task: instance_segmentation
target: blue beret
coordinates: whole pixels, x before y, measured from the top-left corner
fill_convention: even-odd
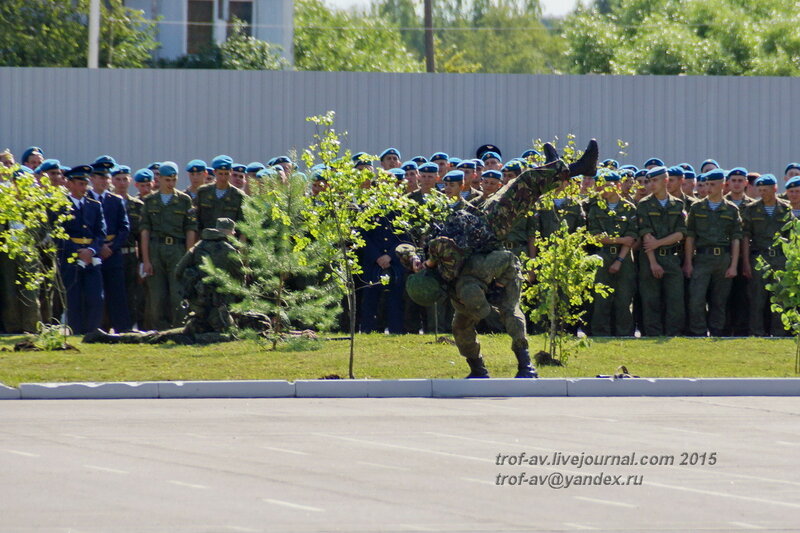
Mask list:
[[[800,176],[796,176],[792,178],[786,183],[785,187],[787,190],[793,188],[800,187]]]
[[[34,146],[30,146],[32,147],[29,147],[23,152],[21,160],[23,163],[32,155],[36,152],[38,152],[44,158],[44,154],[42,149],[38,147]]]
[[[152,182],[154,179],[154,174],[149,168],[145,168],[137,171],[134,175],[134,181],[137,183],[141,183]]]
[[[91,165],[93,173],[105,174],[110,172],[112,168],[116,167],[116,162],[113,157],[106,155],[102,155],[96,159]]]
[[[16,178],[20,177],[20,176],[28,174],[28,175],[32,175],[32,174],[31,170],[27,167],[26,166],[22,166],[18,168],[13,172],[13,177]]]
[[[152,171],[153,170],[158,170],[160,167],[161,163],[159,162],[154,162],[150,164],[147,168]]]
[[[60,168],[60,161],[53,159],[48,159],[43,161],[35,171],[37,173],[41,173]]]
[[[420,173],[438,173],[439,169],[438,165],[432,162],[422,164],[419,168]]]
[[[726,174],[724,170],[718,169],[713,169],[705,174],[705,181],[711,181],[724,180]]]
[[[611,159],[607,159],[602,162],[601,166],[609,168],[618,169],[619,167],[619,163],[617,160]]]
[[[208,166],[206,168],[207,173],[211,176],[214,176],[214,170],[212,167]]]
[[[407,161],[402,164],[400,168],[405,171],[414,170],[418,170],[418,166],[416,162],[412,161]]]
[[[684,169],[679,166],[672,166],[667,171],[669,176],[684,176],[685,172],[684,173]]]
[[[681,163],[681,164],[677,166],[681,167],[684,171],[688,171],[694,173],[695,173],[695,169],[694,168],[691,164],[687,163]]]
[[[485,165],[483,160],[479,158],[472,160],[475,162],[476,166],[476,168],[485,168]]]
[[[293,164],[292,160],[287,156],[279,156],[275,158],[274,159],[273,165],[282,164],[284,163]]]
[[[485,152],[481,157],[481,160],[485,162],[487,159],[492,158],[496,159],[502,163],[502,159],[500,155],[496,152],[492,151],[487,151],[489,152]]]
[[[684,179],[687,180],[695,180],[696,176],[695,172],[692,170],[684,170]]]
[[[492,178],[500,180],[502,179],[502,173],[496,170],[489,170],[482,173],[481,178],[484,179]]]
[[[388,171],[388,172],[393,175],[396,179],[400,180],[406,178],[406,171],[401,168],[393,168]]]
[[[266,168],[262,163],[258,162],[251,162],[251,163],[247,165],[246,170],[247,173],[256,173],[265,168]]]
[[[178,173],[178,168],[177,164],[171,161],[162,162],[159,171],[160,175],[166,177],[176,176]]]
[[[716,167],[719,168],[720,166],[718,162],[716,160],[712,159],[706,159],[706,160],[702,162],[700,166],[700,170],[702,170],[704,166],[708,164],[712,164]]]
[[[737,167],[727,172],[726,179],[730,179],[731,176],[734,176],[739,175],[745,177],[746,177],[748,173],[747,169],[746,169],[742,167]]]
[[[522,172],[523,168],[523,164],[519,161],[515,160],[511,160],[503,165],[502,171]]]
[[[367,153],[362,151],[352,155],[351,158],[352,163],[357,166],[363,164],[372,165],[372,157]]]
[[[112,176],[115,176],[119,174],[130,174],[132,169],[128,166],[124,165],[119,165],[112,169]]]
[[[231,168],[232,170],[237,172],[244,173],[246,172],[247,166],[243,164],[235,163],[234,163]]]
[[[634,178],[646,177],[648,173],[648,170],[646,169],[641,169],[636,172]]]
[[[468,159],[467,160],[463,160],[459,163],[458,163],[456,168],[459,169],[468,169],[472,170],[476,169],[476,164],[474,160]]]
[[[800,170],[800,163],[792,162],[794,163],[789,163],[786,168],[784,174],[786,174],[792,169]]]
[[[624,165],[619,168],[619,170],[630,170],[634,173],[638,172],[640,170],[635,165],[627,164],[629,165]]]
[[[463,162],[462,161],[462,159],[457,157],[450,157],[449,160],[448,160],[451,165],[457,167],[459,163]]]
[[[266,167],[271,167],[275,165],[276,163],[276,157],[272,157],[274,158],[269,159],[266,164]]]
[[[436,152],[431,156],[430,161],[433,162],[440,160],[443,160],[448,161],[449,159],[449,155],[443,152]]]
[[[262,165],[262,168],[257,171],[256,172],[256,178],[261,179],[263,179],[267,177],[273,177],[277,174],[276,173],[273,169],[264,167]]]
[[[643,167],[653,166],[654,165],[657,167],[664,167],[665,165],[663,161],[661,159],[657,158],[649,158],[643,165]]]
[[[93,170],[90,165],[78,165],[71,168],[65,172],[65,178],[68,180],[73,180],[75,179],[87,181],[89,176]]]
[[[219,155],[212,160],[211,165],[214,170],[230,170],[233,164],[232,158],[226,155]]]
[[[634,177],[635,172],[631,169],[619,169],[618,172],[620,174],[621,178],[627,178]]]
[[[541,155],[537,150],[531,149],[529,149],[522,153],[521,157],[525,159],[527,159],[533,157],[541,157]]]
[[[756,179],[755,184],[757,186],[767,185],[765,186],[773,185],[777,185],[777,181],[776,177],[772,174],[765,174]]]
[[[701,173],[697,175],[696,181],[699,183],[705,183],[707,180],[707,173]]]
[[[428,159],[423,156],[416,156],[411,159],[411,161],[413,161],[419,165],[421,165],[428,162]]]
[[[618,182],[622,179],[619,173],[605,169],[602,169],[602,171],[598,172],[594,177],[595,180],[602,179],[608,182]]]
[[[463,182],[464,176],[463,171],[458,170],[454,170],[447,173],[442,179],[443,182]]]
[[[390,155],[394,155],[398,157],[399,160],[401,157],[400,153],[397,149],[393,148],[387,148],[380,154],[379,159],[382,160],[387,156]]]
[[[197,159],[195,159],[186,164],[186,172],[201,172],[206,171],[207,165],[205,161]]]
[[[654,167],[646,172],[646,176],[648,179],[662,175],[667,175],[667,168],[662,165]]]

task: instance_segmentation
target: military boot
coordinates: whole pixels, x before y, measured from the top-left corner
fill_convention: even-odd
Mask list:
[[[489,378],[490,376],[486,367],[485,366],[483,358],[479,356],[478,358],[474,359],[467,359],[470,369],[470,374],[465,379],[484,378]]]
[[[532,365],[528,350],[524,349],[515,353],[518,363],[518,371],[514,378],[539,378],[538,374],[536,370]]]
[[[579,175],[592,176],[596,175],[599,155],[599,149],[597,141],[595,139],[591,139],[583,155],[576,162],[569,164],[569,169],[570,177],[579,176]]]

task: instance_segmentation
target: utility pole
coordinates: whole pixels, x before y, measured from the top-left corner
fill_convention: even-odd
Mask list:
[[[435,72],[435,62],[434,41],[433,28],[432,5],[432,0],[424,0],[424,15],[425,39],[426,72],[432,73]]]
[[[97,69],[99,65],[99,40],[100,18],[100,0],[91,0],[90,4],[88,36],[88,54],[87,67],[91,69]]]

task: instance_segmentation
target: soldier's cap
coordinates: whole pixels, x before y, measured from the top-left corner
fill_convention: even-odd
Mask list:
[[[418,169],[420,173],[438,173],[438,165],[432,162],[428,162],[421,165]]]
[[[92,167],[89,165],[78,165],[70,168],[65,174],[65,178],[68,180],[79,180],[88,181],[89,176],[92,172]]]
[[[42,162],[35,170],[36,173],[41,173],[60,168],[60,161],[55,159],[47,159]]]
[[[185,168],[186,172],[202,172],[206,171],[207,165],[205,161],[198,159],[194,159],[187,163]]]
[[[247,169],[247,166],[243,164],[235,163],[234,163],[231,168],[232,170],[236,172],[245,173]]]
[[[444,301],[447,295],[441,283],[435,274],[430,268],[417,273],[411,274],[406,281],[406,291],[411,300],[421,306],[428,307],[440,302]]]
[[[477,158],[473,160],[475,162],[476,166],[476,168],[482,169],[485,168],[485,165],[482,159]]]
[[[293,165],[293,163],[291,159],[287,156],[283,155],[284,156],[280,156],[276,157],[274,163],[275,165],[280,164],[288,164]]]
[[[235,231],[235,223],[232,219],[228,218],[218,218],[216,221],[216,229],[222,231]]]
[[[742,176],[746,178],[748,173],[747,169],[746,169],[742,167],[736,167],[728,171],[728,172],[725,179],[728,180],[733,176],[737,175]]]
[[[324,174],[324,168],[319,168],[321,169],[313,169],[311,173],[312,180],[315,181],[321,181],[326,182],[327,178]]]
[[[215,176],[214,170],[212,167],[208,166],[206,168],[207,173],[211,176]]]
[[[534,149],[529,149],[525,151],[524,151],[521,156],[524,159],[526,159],[534,157],[541,157],[541,153]]]
[[[476,165],[474,160],[468,159],[467,160],[463,160],[459,163],[457,164],[456,168],[461,170],[465,169],[472,170],[476,169]]]
[[[671,176],[684,176],[685,174],[684,169],[679,166],[673,166],[668,169],[668,175]]]
[[[630,164],[626,165],[622,165],[618,170],[629,170],[635,173],[639,171],[639,168],[634,165]]]
[[[151,170],[147,168],[143,168],[136,171],[134,175],[134,182],[139,183],[146,183],[153,182],[154,178],[154,174]]]
[[[667,176],[667,168],[663,166],[657,166],[647,171],[646,176],[649,179],[663,175]]]
[[[447,153],[441,152],[436,152],[431,156],[430,160],[431,162],[435,162],[440,160],[449,161],[449,156]]]
[[[684,170],[684,179],[687,180],[695,180],[696,178],[696,174],[694,171],[690,170]]]
[[[788,180],[785,186],[787,190],[792,189],[798,187],[800,187],[800,176],[795,176]]]
[[[272,157],[274,158],[269,159],[266,164],[266,167],[271,167],[275,165],[277,157]]]
[[[31,175],[34,173],[29,168],[23,165],[15,170],[14,169],[13,174],[12,173],[13,178],[18,178],[24,175]]]
[[[619,169],[619,163],[617,160],[608,158],[610,159],[605,159],[600,165],[607,168],[611,168],[616,170]]]
[[[261,170],[265,168],[266,168],[265,165],[260,162],[252,162],[247,165],[246,170],[247,173],[257,173]]]
[[[621,177],[619,173],[608,169],[601,169],[594,177],[595,180],[602,179],[607,182],[617,182],[621,181]]]
[[[406,179],[406,171],[401,168],[393,168],[388,170],[388,172],[394,176],[397,180],[402,180]]]
[[[714,169],[704,174],[706,181],[715,181],[724,180],[726,174],[724,170],[720,169]]]
[[[705,183],[707,180],[707,173],[701,173],[697,175],[697,177],[696,181],[699,183]]]
[[[488,159],[492,158],[496,159],[502,163],[502,159],[499,153],[494,151],[487,151],[479,158],[485,163]]]
[[[455,157],[450,157],[448,160],[451,166],[456,167],[463,161],[461,158]]]
[[[784,174],[786,174],[791,170],[793,169],[800,170],[800,163],[793,162],[788,164],[785,170]]]
[[[663,161],[661,159],[657,158],[649,158],[643,165],[643,167],[653,166],[660,167],[664,167],[665,165]]]
[[[213,159],[211,163],[211,167],[215,170],[230,170],[233,164],[232,158],[226,155],[218,155]]]
[[[421,165],[428,162],[428,159],[423,156],[419,155],[412,158],[411,161],[413,161],[419,165]]]
[[[259,179],[263,179],[269,177],[276,177],[277,175],[276,171],[274,169],[270,168],[262,168],[262,169],[256,172],[256,178]]]
[[[170,177],[178,175],[178,167],[176,163],[171,161],[166,161],[161,164],[159,171],[160,175],[166,177]]]
[[[43,157],[44,157],[43,151],[40,147],[32,146],[26,149],[23,153],[21,159],[23,163],[31,156],[37,153]]]
[[[351,161],[356,167],[360,164],[372,165],[372,158],[368,153],[361,151],[351,156]]]
[[[391,155],[395,155],[398,159],[402,159],[401,158],[400,152],[395,148],[391,148],[391,147],[386,149],[380,154],[379,159],[382,161],[386,156]]]
[[[154,162],[147,166],[147,167],[149,170],[154,171],[159,169],[161,165],[161,163],[159,162]]]
[[[511,160],[504,164],[501,170],[504,172],[508,171],[511,172],[517,172],[521,173],[524,169],[523,165],[520,161],[516,160]]]
[[[59,167],[62,172],[63,173],[70,169],[71,168],[65,165],[60,165]]]
[[[459,170],[452,170],[446,174],[442,179],[443,182],[463,182],[464,178],[464,172]]]
[[[492,144],[485,144],[477,148],[476,153],[476,158],[486,161],[482,156],[487,152],[493,152],[499,155],[497,156],[502,156],[501,150],[496,146]]]
[[[111,170],[116,166],[116,161],[112,156],[106,155],[101,155],[92,162],[91,165],[94,174],[109,174]]]
[[[707,159],[702,162],[700,166],[700,170],[702,171],[703,167],[707,165],[708,164],[712,164],[716,167],[719,168],[720,166],[718,162],[714,159]]]
[[[484,171],[481,176],[481,179],[494,179],[501,180],[502,178],[502,173],[496,170],[487,170],[489,171]]]
[[[402,164],[400,168],[405,171],[414,170],[418,170],[419,167],[418,167],[417,163],[412,160],[413,161],[407,161]]]
[[[756,179],[755,184],[757,186],[773,186],[777,185],[777,181],[776,177],[772,174],[765,174]]]
[[[682,163],[679,165],[685,171],[689,171],[693,173],[697,173],[696,172],[694,168],[691,164],[687,163]]]
[[[753,185],[756,180],[761,176],[761,174],[757,172],[749,172],[747,176],[748,183],[749,185]]]
[[[132,169],[128,166],[124,165],[119,165],[112,169],[111,175],[114,176],[121,174],[130,174]]]
[[[647,177],[648,171],[647,169],[639,169],[635,174],[634,178]]]
[[[623,179],[630,178],[634,177],[635,173],[632,169],[629,169],[625,168],[623,169],[619,169],[618,172]]]

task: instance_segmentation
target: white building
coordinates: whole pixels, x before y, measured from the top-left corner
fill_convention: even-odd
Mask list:
[[[235,17],[248,24],[248,33],[258,39],[280,45],[286,59],[293,63],[293,0],[123,0],[127,7],[144,11],[146,19],[154,19],[159,17],[157,39],[162,46],[154,53],[157,58],[173,59],[182,55],[199,52],[204,45],[213,41],[219,44],[224,42],[230,29],[230,21]]]

